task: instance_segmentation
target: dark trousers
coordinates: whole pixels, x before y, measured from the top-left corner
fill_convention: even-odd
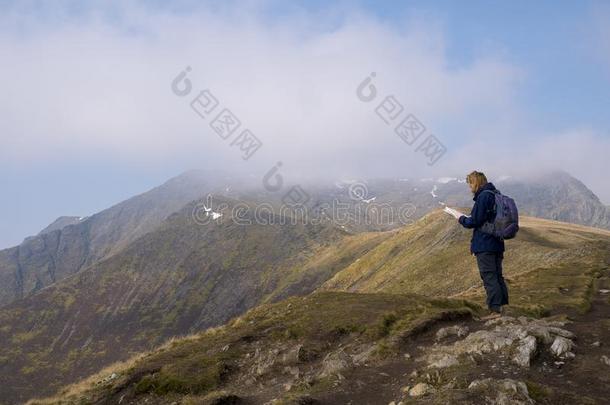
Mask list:
[[[503,252],[483,252],[475,254],[481,278],[483,282],[487,297],[486,302],[491,311],[499,312],[502,306],[508,304],[508,290],[502,274],[502,268]]]

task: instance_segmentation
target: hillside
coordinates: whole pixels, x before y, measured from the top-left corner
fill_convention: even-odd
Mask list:
[[[380,294],[316,293],[303,298],[292,298],[277,304],[261,306],[234,320],[228,325],[182,339],[173,340],[159,349],[136,357],[122,364],[113,365],[99,375],[67,390],[67,395],[62,400],[71,403],[143,403],[168,404],[172,402],[222,404],[239,403],[247,399],[250,403],[261,404],[276,398],[295,399],[295,403],[307,403],[310,393],[322,393],[335,387],[336,373],[343,371],[352,351],[360,355],[358,362],[362,364],[383,358],[392,351],[391,342],[406,338],[432,320],[467,317],[471,310],[460,302],[434,301],[418,296]],[[113,376],[100,384],[109,375]]]
[[[429,214],[412,228],[395,232],[325,284],[324,289],[342,284],[348,289],[374,292],[319,291],[307,296],[258,307],[221,327],[171,341],[161,347],[112,366],[75,385],[64,388],[58,397],[31,402],[35,404],[143,404],[333,404],[446,403],[547,404],[568,403],[603,404],[610,394],[610,348],[605,344],[610,338],[610,304],[607,293],[610,282],[610,232],[544,220],[524,218],[522,230],[507,259],[511,300],[508,315],[485,323],[477,321],[483,299],[481,292],[460,281],[467,273],[459,251],[466,248],[465,239],[440,213]],[[463,298],[442,299],[404,292],[418,283],[407,283],[411,276],[421,278],[426,290],[440,297],[443,287]],[[433,254],[439,258],[423,272],[412,274],[421,257]],[[401,292],[388,282],[399,276]],[[374,267],[375,273],[362,271]]]
[[[470,255],[468,249],[471,233],[458,226],[453,218],[437,210],[427,215],[412,226],[398,230],[394,236],[383,242],[326,282],[320,289],[359,292],[415,293],[441,297],[460,295],[479,289],[481,295],[480,279],[474,258]],[[536,285],[536,278],[564,278],[564,288],[572,286],[589,271],[600,267],[610,249],[610,231],[521,216],[518,238],[506,242],[507,250],[504,263],[504,274],[510,280],[528,277],[532,278],[532,285]],[[533,310],[543,310],[541,300],[533,300],[532,304],[525,302],[518,303]],[[578,294],[577,288],[569,291],[568,295]]]
[[[229,217],[230,209],[236,202],[218,197],[214,201],[228,206],[228,214],[204,226],[193,219],[192,214],[198,203],[194,202],[170,217],[157,229],[136,240],[119,253],[71,277],[0,309],[0,373],[5,381],[0,388],[0,397],[10,401],[24,400],[35,394],[48,393],[62,385],[96,371],[100,366],[125,358],[133,353],[156,346],[172,336],[185,334],[219,325],[262,302],[281,298],[290,294],[307,294],[386,236],[373,233],[353,236],[331,225],[287,224],[274,223],[267,225],[239,225]]]
[[[158,345],[168,338],[219,325],[261,303],[277,300],[292,294],[308,294],[316,289],[387,293],[421,293],[406,300],[426,302],[443,307],[474,307],[484,301],[473,259],[467,253],[469,232],[458,227],[451,218],[439,212],[431,213],[413,226],[389,232],[351,235],[331,225],[259,225],[239,226],[230,221],[205,225],[192,224],[192,206],[187,206],[181,213],[171,216],[160,229],[141,238],[124,251],[96,266],[0,312],[3,327],[0,331],[0,372],[8,377],[2,393],[6,398],[25,399],[32,395],[48,392],[97,370],[104,365]],[[610,232],[550,221],[523,218],[523,228],[505,260],[513,307],[518,313],[542,316],[565,308],[581,312],[589,307],[593,282],[608,265]],[[469,299],[472,303],[427,300],[421,296],[440,297],[454,296]],[[341,292],[321,292],[316,297],[352,297]],[[309,318],[328,319],[321,310],[302,314]],[[380,313],[370,314],[360,314],[374,323],[379,321]],[[355,295],[349,300],[366,300],[368,296]],[[276,326],[290,334],[286,325]],[[38,390],[33,392],[31,382],[35,382]],[[392,313],[393,306],[383,309]]]
[[[261,306],[224,326],[184,338],[171,340],[161,347],[113,365],[77,384],[64,388],[57,397],[31,401],[29,405],[72,404],[170,404],[174,403],[210,405],[235,404],[331,405],[344,403],[385,405],[390,403],[467,404],[556,404],[561,403],[604,404],[610,392],[610,373],[604,371],[610,351],[599,343],[610,337],[607,316],[610,309],[606,298],[588,316],[574,316],[571,321],[558,317],[540,320],[534,318],[505,316],[498,321],[483,323],[476,320],[477,309],[465,301],[428,299],[424,297],[400,294],[315,293],[305,298],[292,298],[277,304]],[[608,286],[607,271],[600,285]],[[557,342],[566,343],[564,349]]]

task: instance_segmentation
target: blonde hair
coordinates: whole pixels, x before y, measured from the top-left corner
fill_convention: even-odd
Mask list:
[[[474,194],[479,191],[482,187],[488,183],[487,179],[484,173],[476,171],[474,171],[467,175],[466,180],[467,184],[469,185],[472,192]]]

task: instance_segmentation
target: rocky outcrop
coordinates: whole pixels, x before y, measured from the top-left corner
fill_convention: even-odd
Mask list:
[[[523,317],[516,318],[506,316],[486,322],[484,329],[469,334],[464,338],[450,345],[433,346],[424,359],[430,368],[444,368],[454,366],[468,360],[470,355],[482,355],[495,352],[503,354],[510,358],[512,362],[522,367],[529,367],[531,361],[539,351],[547,348],[556,357],[562,359],[575,357],[571,351],[574,345],[573,341],[574,335],[568,330],[561,328],[565,323],[560,322],[539,320]],[[447,328],[439,330],[438,335],[445,335]]]

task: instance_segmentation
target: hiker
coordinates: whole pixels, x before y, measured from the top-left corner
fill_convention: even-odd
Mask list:
[[[495,196],[496,188],[486,177],[482,172],[474,171],[467,176],[466,180],[474,196],[475,202],[469,217],[462,215],[458,220],[463,227],[473,229],[473,235],[471,241],[470,251],[476,258],[481,278],[483,282],[487,297],[486,302],[491,314],[481,318],[485,320],[501,317],[502,306],[508,304],[508,290],[502,272],[503,253],[505,249],[504,240],[493,235],[482,231],[481,227],[486,223],[494,220],[496,207]]]

